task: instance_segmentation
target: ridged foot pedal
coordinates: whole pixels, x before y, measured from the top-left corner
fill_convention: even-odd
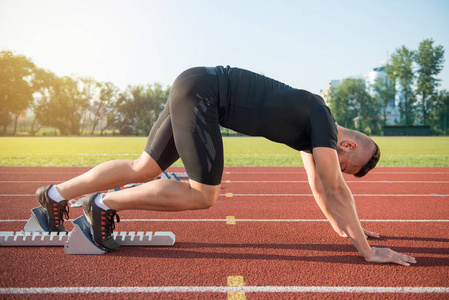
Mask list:
[[[48,225],[45,211],[41,206],[31,210],[32,214],[24,228],[24,231],[16,232],[7,231],[5,232],[0,232],[0,246],[35,246],[39,247],[46,246],[64,246],[64,250],[66,254],[102,254],[107,252],[107,250],[99,246],[93,241],[89,223],[84,215],[72,221],[74,228],[71,232],[47,232]],[[171,232],[114,232],[112,237],[122,246],[173,246],[175,242],[175,235]]]

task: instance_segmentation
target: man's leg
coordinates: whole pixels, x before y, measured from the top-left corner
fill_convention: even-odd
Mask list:
[[[187,183],[171,180],[153,180],[163,172],[151,156],[144,152],[138,160],[121,160],[109,161],[101,164],[81,175],[56,186],[61,195],[66,199],[71,199],[82,195],[122,186],[128,183],[138,182],[140,183],[145,182],[145,184],[128,189],[106,194],[103,198],[104,204],[110,208],[117,211],[129,209],[166,211],[175,211],[207,208],[213,205],[218,197],[220,189],[220,185],[216,186],[205,185],[191,180]]]
[[[204,184],[191,180],[187,183],[171,180],[155,180],[133,188],[106,194],[103,198],[104,204],[115,211],[130,209],[162,211],[177,211],[203,209],[209,208],[214,205],[219,195],[221,185],[217,185],[213,186]]]
[[[208,208],[215,204],[220,192],[220,185],[212,186],[199,183],[192,180],[188,183],[165,179],[160,179],[135,187],[105,194],[95,194],[88,196],[83,199],[83,210],[92,227],[93,238],[96,243],[110,251],[114,251],[119,249],[119,245],[112,236],[113,231],[115,227],[114,220],[118,211],[127,209],[138,210],[171,211],[177,211],[202,209]]]
[[[176,211],[209,208],[215,203],[219,195],[223,165],[223,149],[218,119],[217,78],[207,73],[204,68],[196,68],[185,72],[179,76],[173,85],[166,107],[150,133],[145,151],[148,166],[159,165],[159,173],[173,163],[181,156],[188,175],[190,179],[189,183],[178,182],[169,180],[156,180],[137,187],[104,195],[95,195],[83,198],[83,209],[92,226],[94,240],[100,245],[110,250],[117,250],[119,246],[112,237],[112,232],[114,228],[114,219],[117,211],[128,209],[156,210],[161,211]],[[89,184],[90,180],[81,180],[75,185],[84,184]],[[70,189],[61,185],[61,192],[66,191]],[[97,172],[92,176],[93,180],[101,174]],[[150,172],[149,177],[157,175]],[[105,184],[102,189],[110,188]],[[99,184],[95,186],[96,190],[100,188]],[[107,179],[107,184],[114,181]]]
[[[56,187],[61,195],[66,199],[72,199],[82,195],[123,186],[128,183],[136,183],[147,182],[153,180],[162,173],[162,171],[156,162],[145,152],[136,160],[115,160],[106,162],[99,165],[79,176],[57,185]]]
[[[64,218],[68,219],[69,215],[68,200],[82,195],[117,187],[122,186],[127,183],[136,182],[145,182],[155,179],[162,171],[158,165],[145,151],[138,160],[118,160],[106,162],[77,177],[56,186],[50,185],[39,188],[36,193],[37,200],[47,213],[48,228],[52,231],[65,232]]]

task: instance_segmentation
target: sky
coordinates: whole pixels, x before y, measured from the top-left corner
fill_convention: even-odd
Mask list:
[[[449,0],[412,0],[340,1],[324,0],[320,1],[252,0],[164,0],[110,0],[106,1],[84,0],[69,1],[65,0],[0,0],[0,50],[10,50],[28,57],[38,66],[62,76],[90,77],[101,82],[111,82],[123,90],[129,85],[151,84],[157,82],[170,86],[178,74],[191,67],[225,65],[248,69],[278,80],[294,87],[318,93],[332,80],[363,76],[382,63],[398,48],[404,46],[415,51],[424,39],[432,38],[436,45],[441,45],[446,49],[444,68],[438,77],[442,80],[439,89],[449,89]]]

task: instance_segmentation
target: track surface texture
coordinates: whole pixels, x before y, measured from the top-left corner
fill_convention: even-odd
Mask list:
[[[116,224],[116,231],[171,231],[177,236],[174,247],[123,247],[117,252],[100,255],[65,255],[63,247],[0,247],[0,299],[58,299],[62,298],[149,299],[407,299],[449,299],[449,168],[379,167],[362,179],[344,176],[355,197],[358,213],[365,229],[381,233],[381,239],[370,239],[370,245],[388,248],[417,257],[417,264],[407,267],[389,264],[369,264],[360,256],[348,239],[339,237],[332,229],[315,203],[308,186],[305,171],[300,167],[227,167],[224,172],[221,195],[215,206],[208,210],[170,213],[143,211],[123,211],[119,213],[122,222]],[[49,167],[0,167],[0,231],[21,231],[30,216],[30,209],[39,205],[33,195],[38,187],[67,180],[89,169],[85,168]],[[82,208],[70,208],[70,218],[74,219],[82,214]],[[170,172],[183,172],[183,168],[170,168]],[[74,226],[66,220],[66,226],[70,231]]]

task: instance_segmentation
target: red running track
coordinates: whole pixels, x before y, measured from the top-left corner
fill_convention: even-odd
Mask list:
[[[449,293],[449,168],[395,168],[379,167],[362,179],[349,176],[345,178],[355,197],[359,216],[365,229],[381,233],[381,239],[369,241],[372,246],[387,247],[417,257],[418,264],[408,267],[393,265],[378,265],[366,263],[348,240],[337,236],[324,218],[310,193],[303,168],[248,167],[227,167],[224,174],[221,195],[216,205],[209,210],[171,213],[140,211],[120,211],[121,222],[115,226],[117,231],[173,231],[176,235],[176,245],[169,248],[122,247],[118,252],[101,255],[65,255],[62,247],[0,247],[0,298],[63,298],[206,299],[331,299],[339,298],[350,299],[448,299]],[[30,209],[38,205],[33,194],[39,186],[70,179],[89,168],[42,168],[0,167],[0,231],[20,231],[30,216]],[[82,208],[71,208],[70,213],[72,220],[82,214]],[[235,224],[227,224],[226,217],[235,217]],[[178,167],[169,171],[184,171]]]

